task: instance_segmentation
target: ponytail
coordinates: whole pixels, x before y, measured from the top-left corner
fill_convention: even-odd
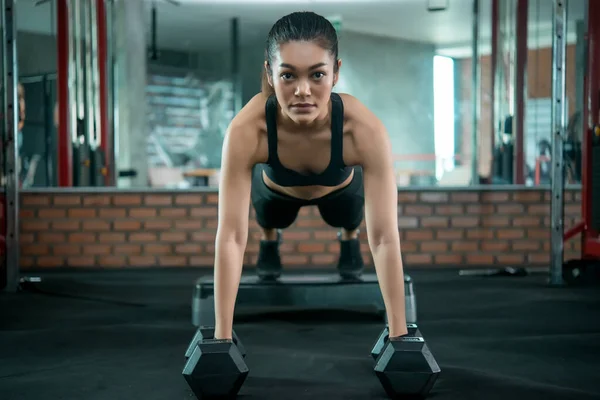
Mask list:
[[[262,70],[261,87],[261,91],[266,97],[270,96],[274,93],[274,89],[269,84],[268,80],[267,71],[265,67],[263,66]]]

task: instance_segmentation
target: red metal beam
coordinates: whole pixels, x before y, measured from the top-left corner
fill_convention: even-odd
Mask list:
[[[56,0],[57,14],[57,65],[58,121],[58,143],[57,147],[58,159],[58,186],[63,187],[69,187],[73,186],[73,182],[72,141],[69,126],[69,17],[69,9],[68,0]]]
[[[525,182],[525,170],[524,166],[525,162],[524,141],[524,128],[526,93],[527,62],[528,48],[527,42],[528,36],[528,0],[517,0],[516,25],[516,48],[515,71],[515,115],[514,126],[515,154],[514,183],[522,186]]]
[[[106,13],[105,0],[96,0],[96,11],[97,35],[98,41],[97,46],[98,52],[97,56],[98,62],[100,94],[99,92],[100,110],[100,130],[101,148],[104,154],[105,166],[104,170],[105,186],[109,186],[113,185],[112,178],[113,174],[111,173],[112,165],[110,165],[113,147],[107,115],[108,100],[107,63],[107,34]]]

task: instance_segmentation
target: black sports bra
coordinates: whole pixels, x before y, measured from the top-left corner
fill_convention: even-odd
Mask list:
[[[272,181],[278,185],[286,187],[301,186],[326,186],[331,187],[336,186],[344,182],[350,175],[352,171],[352,167],[345,166],[343,158],[343,127],[344,115],[343,102],[340,96],[336,93],[331,93],[332,106],[331,127],[331,149],[330,162],[326,169],[321,173],[314,173],[304,174],[287,168],[282,165],[278,157],[277,150],[278,145],[277,130],[277,123],[278,105],[276,97],[273,95],[269,97],[266,103],[266,117],[268,141],[268,159],[263,168],[266,174]]]

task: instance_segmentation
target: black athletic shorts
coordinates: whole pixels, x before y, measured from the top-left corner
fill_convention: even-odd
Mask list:
[[[300,199],[275,191],[265,185],[262,174],[263,169],[261,163],[253,168],[251,199],[255,211],[258,224],[265,229],[283,229],[289,227],[296,219],[300,208],[304,206],[317,206],[324,221],[329,225],[336,228],[343,228],[347,230],[353,230],[359,227],[364,217],[364,192],[362,168],[355,167],[352,181],[346,186],[322,197],[310,200]]]

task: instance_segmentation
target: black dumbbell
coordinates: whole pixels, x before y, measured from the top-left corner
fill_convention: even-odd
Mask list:
[[[423,337],[405,335],[400,337],[394,337],[388,340],[374,366],[374,371],[386,392],[390,398],[425,398],[433,387],[441,371],[439,366],[430,351]]]
[[[236,396],[246,379],[249,372],[242,353],[237,343],[242,344],[235,334],[233,340],[226,339],[222,340],[214,339],[214,330],[209,327],[201,327],[197,331],[192,342],[190,351],[186,353],[186,361],[182,373],[191,390],[198,399],[209,398],[232,398]]]
[[[371,351],[371,355],[374,360],[378,358],[381,352],[388,340],[389,336],[389,328],[387,324],[380,334]],[[407,336],[419,336],[420,338],[421,334],[416,324],[407,324],[407,328],[408,332]]]
[[[214,326],[200,326],[196,331],[195,335],[190,342],[187,349],[185,353],[185,359],[189,358],[196,345],[200,340],[207,339],[214,339]],[[238,350],[244,358],[246,355],[246,351],[242,343],[234,330],[233,329],[232,334],[233,343],[234,342],[238,348]]]

